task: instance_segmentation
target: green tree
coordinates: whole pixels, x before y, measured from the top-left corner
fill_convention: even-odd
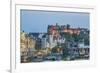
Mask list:
[[[67,29],[71,28],[70,27],[69,23],[68,25],[67,23]]]
[[[78,42],[80,40],[79,35],[75,34],[72,34],[72,37],[75,42]]]
[[[59,46],[56,46],[52,48],[52,53],[57,53],[57,48],[58,50]]]
[[[61,49],[62,47],[63,51],[62,58],[65,59],[67,58],[69,54],[68,53],[68,47],[67,49],[66,44],[62,44]]]
[[[59,34],[67,40],[65,41],[69,41],[73,38],[72,37],[70,33],[62,32]]]
[[[89,31],[81,31],[79,35],[79,41],[80,41],[84,40],[84,44],[87,45],[89,45],[89,40],[90,42],[89,37]]]

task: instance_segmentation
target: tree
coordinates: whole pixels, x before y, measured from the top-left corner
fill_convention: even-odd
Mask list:
[[[75,34],[72,34],[72,37],[75,42],[78,42],[79,40],[79,35]]]
[[[89,31],[81,31],[79,35],[79,41],[80,41],[84,40],[84,44],[87,45],[89,45],[89,40],[90,42],[89,37]]]
[[[52,53],[57,53],[57,49],[60,47],[56,46],[52,48]]]
[[[72,39],[72,35],[70,33],[62,32],[59,34],[67,40],[65,41],[71,41]]]
[[[66,59],[67,58],[69,54],[68,53],[68,47],[67,49],[66,44],[62,44],[61,48],[62,48],[63,51],[61,52],[63,52],[62,57],[64,59]]]
[[[89,38],[86,38],[84,41],[85,46],[86,45],[87,45],[91,44],[89,42]]]
[[[69,23],[68,25],[67,23],[67,29],[71,28],[70,27]]]

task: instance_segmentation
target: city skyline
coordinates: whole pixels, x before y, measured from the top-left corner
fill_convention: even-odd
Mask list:
[[[89,19],[89,13],[70,12],[52,11],[43,11],[25,10],[21,10],[20,13],[20,22],[21,26],[20,35],[20,55],[21,63],[37,62],[54,61],[64,61],[85,60],[89,60],[90,58],[90,33],[89,26],[90,28]]]
[[[24,31],[29,33],[30,32],[47,32],[46,27],[47,29],[48,25],[56,25],[57,22],[59,26],[60,25],[65,25],[70,24],[72,28],[76,28],[80,27],[81,28],[85,28],[89,29],[90,28],[89,25],[89,13],[82,13],[76,12],[78,13],[74,12],[61,12],[47,11],[41,11],[27,10],[21,10],[21,14],[20,12],[21,16],[21,31]]]

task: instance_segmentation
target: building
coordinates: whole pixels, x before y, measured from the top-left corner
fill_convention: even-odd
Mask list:
[[[27,39],[28,45],[27,43],[28,49],[28,57],[29,57],[33,56],[34,52],[36,49],[35,50],[36,42],[35,38],[31,35],[28,34]]]
[[[89,45],[85,45],[84,42],[83,43],[79,43],[78,45],[80,58],[88,58],[89,60]]]
[[[58,37],[62,31],[63,32],[73,34],[79,34],[81,30],[81,28],[70,28],[70,25],[68,28],[68,25],[59,25],[55,24],[57,25],[48,25],[48,33],[49,33],[55,36],[56,37]]]
[[[51,48],[55,47],[57,44],[57,42],[54,38],[52,34],[50,34],[49,36],[48,34],[48,39],[50,47]]]
[[[23,62],[27,62],[27,59],[28,57],[33,55],[33,51],[35,51],[35,47],[36,41],[32,36],[27,33],[23,32],[21,32],[20,37],[20,47],[21,61]]]
[[[46,48],[50,46],[49,45],[48,43],[46,34],[44,35],[43,35],[41,40],[42,42],[41,41],[42,47],[42,48]]]
[[[26,37],[27,33],[23,32],[21,32],[20,37],[20,50],[21,58],[21,62],[26,62],[27,60],[26,61],[27,57],[28,50],[27,46],[28,48],[27,43]]]

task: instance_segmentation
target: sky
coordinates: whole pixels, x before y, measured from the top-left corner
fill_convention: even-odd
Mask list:
[[[57,22],[59,26],[60,25],[63,25],[70,24],[70,27],[75,28],[79,28],[77,27],[84,28],[88,28],[88,29],[90,28],[89,23],[90,25],[89,20],[90,20],[89,17],[89,13],[85,13],[73,12],[62,12],[58,11],[60,12],[48,11],[42,11],[28,10],[21,10],[20,13],[21,32],[22,31],[29,33],[30,32],[47,32],[47,26],[50,25],[56,25]]]

